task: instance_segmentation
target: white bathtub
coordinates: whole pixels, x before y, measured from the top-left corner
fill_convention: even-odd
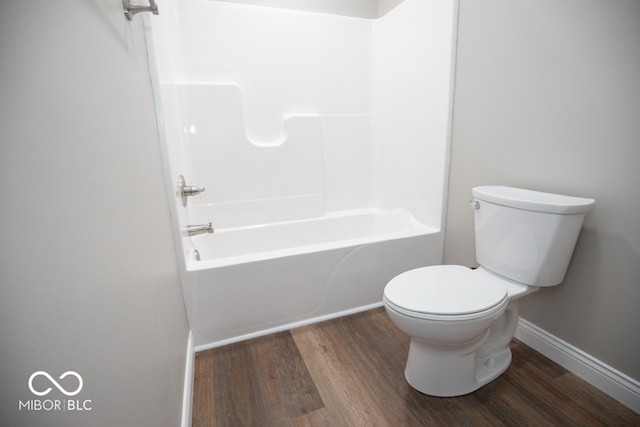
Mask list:
[[[192,238],[194,249],[198,250],[200,261],[195,259],[194,252],[187,267],[191,271],[246,263],[261,260],[266,260],[286,256],[297,255],[371,243],[384,240],[403,238],[434,233],[435,229],[418,223],[407,210],[399,209],[388,211],[376,209],[363,209],[328,214],[323,217],[235,228],[216,229],[214,235],[200,235]]]
[[[193,246],[187,253],[188,260],[183,279],[186,303],[197,351],[289,328],[380,306],[383,288],[392,277],[411,268],[442,263],[442,234],[439,230],[420,224],[405,210],[398,209],[393,211],[363,210],[335,213],[319,218],[240,228],[216,230],[214,234],[191,237]],[[199,252],[201,260],[195,260],[195,249]]]
[[[266,7],[263,0],[242,1],[242,5],[219,1],[163,0],[165,10],[174,11],[146,19],[145,25],[166,181],[180,266],[180,274],[190,327],[199,350],[381,305],[383,288],[393,276],[412,268],[442,263],[442,231],[448,172],[450,120],[457,10],[457,0],[419,0],[356,2],[348,7],[331,0],[315,2],[331,13],[314,13],[297,2],[288,2],[288,7]],[[189,199],[187,205],[175,193],[179,176],[206,191]],[[180,234],[183,227],[211,222],[216,233],[189,237]],[[369,7],[376,9],[375,19],[367,19]],[[353,16],[353,8],[364,12]]]

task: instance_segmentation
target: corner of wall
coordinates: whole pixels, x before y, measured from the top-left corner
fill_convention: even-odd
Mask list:
[[[193,341],[193,335],[192,331],[189,331],[186,353],[184,379],[183,399],[182,410],[182,420],[181,427],[191,427],[192,423],[193,390],[195,363],[195,351]]]

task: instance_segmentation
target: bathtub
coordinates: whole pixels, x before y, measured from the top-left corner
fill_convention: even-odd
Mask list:
[[[194,249],[187,268],[192,271],[231,265],[242,264],[249,262],[329,250],[349,246],[356,246],[388,240],[433,233],[435,229],[418,223],[408,211],[401,209],[386,211],[378,209],[362,209],[349,211],[330,213],[322,217],[243,227],[228,228],[216,230],[214,236],[202,235],[192,238]],[[196,259],[196,249],[200,260]]]
[[[276,3],[253,0],[238,2],[187,0],[164,0],[165,13],[144,19],[162,156],[183,294],[196,351],[380,306],[384,287],[393,276],[409,269],[442,263],[444,213],[448,171],[451,100],[454,71],[457,0],[420,0],[353,2],[318,1],[322,14],[299,2]],[[180,175],[191,185],[207,189],[184,202],[175,189]],[[184,227],[212,223],[215,233],[190,237],[180,234]]]
[[[187,264],[183,279],[186,305],[197,351],[381,306],[383,288],[392,277],[411,268],[441,263],[443,238],[440,230],[418,223],[407,210],[399,209],[387,211],[376,209],[364,209],[352,211],[331,213],[319,218],[285,222],[256,226],[221,229],[212,234],[190,237],[190,247],[186,252]]]

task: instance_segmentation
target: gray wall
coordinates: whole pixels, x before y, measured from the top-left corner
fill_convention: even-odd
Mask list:
[[[81,1],[65,0],[45,1],[0,1],[0,424],[9,426],[179,426],[188,330],[172,241],[141,17],[130,23],[124,19],[121,0]],[[42,399],[91,400],[91,411],[18,411],[19,402],[35,398],[26,385],[31,374],[42,369],[57,379],[66,370],[78,371],[85,383],[81,393],[68,399],[56,388]],[[53,384],[39,376],[35,385],[40,392]],[[68,390],[78,387],[74,378],[59,380]]]
[[[587,217],[565,282],[559,286],[542,290],[519,301],[522,317],[637,380],[640,376],[640,188],[640,2],[635,0],[461,0],[451,170],[446,233],[445,258],[447,263],[475,265],[473,215],[468,206],[471,188],[477,185],[502,184],[596,199],[596,207]]]

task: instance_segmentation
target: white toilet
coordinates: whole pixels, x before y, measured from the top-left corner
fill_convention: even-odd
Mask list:
[[[474,391],[497,377],[507,369],[511,361],[510,343],[518,323],[518,311],[515,299],[535,291],[540,287],[553,286],[563,281],[586,213],[593,207],[594,200],[499,186],[474,187],[472,206],[475,210],[476,257],[480,267],[474,270],[462,266],[450,265],[431,266],[408,271],[393,278],[385,287],[383,300],[386,311],[395,325],[412,338],[404,376],[412,387],[425,394],[442,397],[463,395]]]

